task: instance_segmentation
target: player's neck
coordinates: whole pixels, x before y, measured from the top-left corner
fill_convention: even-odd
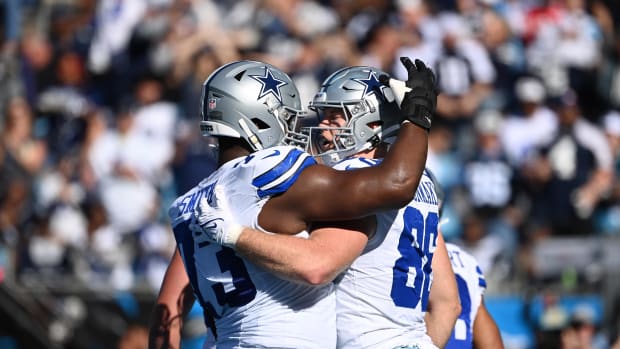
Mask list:
[[[251,153],[250,149],[242,144],[238,141],[224,137],[220,138],[219,145],[218,167],[231,160],[249,155]]]
[[[222,165],[227,162],[237,158],[246,156],[250,154],[251,153],[242,147],[237,147],[235,148],[231,148],[224,150],[220,150],[220,152],[218,158],[218,167]]]

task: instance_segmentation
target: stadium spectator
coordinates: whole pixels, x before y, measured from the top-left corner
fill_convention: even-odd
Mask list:
[[[593,229],[592,213],[610,187],[613,174],[611,150],[602,130],[584,119],[581,112],[576,94],[571,91],[560,98],[557,110],[558,120],[558,132],[552,133],[552,141],[538,147],[541,156],[533,161],[528,167],[533,172],[533,181],[539,183],[540,190],[534,198],[533,216],[544,225],[548,227],[553,235],[590,235]]]
[[[438,115],[459,125],[467,120],[471,119],[492,91],[492,85],[496,78],[496,73],[488,52],[480,42],[474,38],[470,28],[465,23],[465,19],[462,15],[453,13],[440,14],[439,21],[443,35],[442,40],[442,50],[434,66],[438,80],[438,88],[441,93],[438,102]]]
[[[602,233],[614,235],[620,232],[620,205],[617,204],[620,202],[620,181],[617,174],[620,173],[620,112],[613,110],[604,115],[602,125],[613,155],[613,170],[614,174],[609,192],[604,195],[602,202],[595,217],[597,226],[596,230]]]
[[[532,77],[523,77],[516,82],[515,89],[516,98],[519,102],[519,107],[514,115],[508,115],[504,123],[500,132],[500,138],[511,165],[518,169],[522,167],[527,159],[532,156],[532,152],[538,147],[549,141],[556,130],[558,122],[554,113],[545,104],[546,92],[545,87],[539,79]]]
[[[517,247],[518,235],[516,228],[520,226],[521,222],[519,211],[515,204],[516,196],[515,190],[516,180],[516,174],[514,168],[510,166],[505,152],[500,142],[499,135],[505,117],[497,110],[482,110],[473,120],[475,132],[475,144],[470,158],[466,160],[463,173],[463,185],[467,194],[466,199],[470,206],[464,221],[464,229],[462,237],[463,248],[472,254],[491,278],[502,278],[508,275],[497,276],[496,271],[506,274],[506,265],[509,270]]]

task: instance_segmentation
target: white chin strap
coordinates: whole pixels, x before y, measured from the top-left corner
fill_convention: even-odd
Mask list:
[[[248,137],[248,138],[252,145],[257,151],[263,149],[262,145],[259,140],[257,136],[253,133],[247,124],[244,119],[240,119],[239,122],[240,127],[241,127]]]

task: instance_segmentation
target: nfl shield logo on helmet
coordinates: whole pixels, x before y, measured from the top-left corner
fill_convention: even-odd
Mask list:
[[[208,105],[208,109],[211,110],[216,108],[216,100],[215,98],[211,98],[210,100],[209,98]]]

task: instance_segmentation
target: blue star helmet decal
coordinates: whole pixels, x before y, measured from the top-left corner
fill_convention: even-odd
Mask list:
[[[383,101],[384,97],[382,90],[386,86],[379,82],[378,78],[375,73],[371,71],[369,74],[368,78],[364,79],[352,79],[364,85],[365,91],[364,89],[363,97],[372,94],[370,93],[375,93],[377,97]]]
[[[282,104],[282,97],[280,91],[280,87],[286,85],[287,83],[274,77],[270,69],[266,67],[264,76],[256,75],[250,75],[250,77],[257,81],[262,85],[260,93],[257,100],[265,96],[270,93]]]

